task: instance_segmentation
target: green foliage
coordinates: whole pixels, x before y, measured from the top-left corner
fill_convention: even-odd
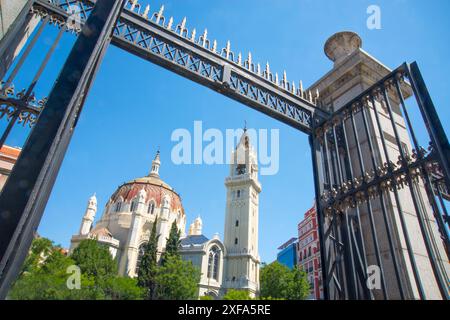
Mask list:
[[[260,271],[260,295],[262,299],[276,299],[299,300],[305,299],[309,294],[310,287],[307,278],[306,273],[297,269],[292,270],[278,262],[275,262],[268,265],[263,266]]]
[[[108,248],[100,244],[96,240],[90,239],[81,241],[77,248],[73,252],[71,257],[84,274],[97,278],[113,276],[117,275],[117,264],[112,257]]]
[[[244,290],[237,290],[231,289],[227,291],[227,292],[223,297],[222,299],[225,300],[252,300],[249,295],[249,292]]]
[[[178,256],[166,255],[164,264],[159,267],[156,275],[157,289],[157,298],[161,300],[188,300],[197,299],[198,295],[198,284],[200,280],[201,272],[195,267],[194,267],[190,261],[184,261]]]
[[[144,250],[144,254],[141,259],[138,274],[138,285],[145,290],[145,298],[150,300],[155,298],[156,290],[156,276],[158,267],[157,256],[157,247],[159,236],[156,229],[157,219],[156,219],[153,225],[149,241],[146,245]]]
[[[211,296],[205,295],[203,296],[202,297],[201,295],[200,300],[205,301],[210,301],[215,299]]]
[[[137,279],[133,279],[128,277],[122,277],[117,276],[113,277],[110,277],[104,280],[101,287],[102,287],[105,294],[105,298],[113,300],[141,300],[144,296],[145,290],[139,287]]]
[[[46,239],[35,239],[27,259],[28,263],[23,267],[28,270],[22,273],[10,292],[8,298],[14,300],[90,300],[113,299],[140,299],[143,291],[137,285],[137,281],[129,278],[119,277],[112,271],[116,270],[115,263],[108,250],[100,245],[95,241],[83,241],[77,249],[76,262],[73,257],[68,257],[61,253],[61,248],[53,246],[52,242]],[[80,276],[81,289],[70,290],[67,285],[68,280],[72,273],[68,273],[68,267],[79,264],[82,272]],[[87,261],[92,258],[100,260]],[[105,249],[109,256],[105,256]]]
[[[50,254],[53,247],[54,246],[52,241],[48,239],[44,238],[38,238],[34,240],[30,249],[30,252],[26,259],[22,268],[22,272],[30,272],[38,267],[39,263],[40,263]]]
[[[161,264],[164,264],[167,256],[179,256],[180,237],[181,237],[180,231],[179,231],[175,220],[172,224],[169,236],[167,239],[165,251],[163,255],[161,260]]]

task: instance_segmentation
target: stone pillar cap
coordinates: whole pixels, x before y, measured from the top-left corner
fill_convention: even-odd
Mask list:
[[[324,48],[325,53],[328,58],[336,64],[341,61],[355,51],[362,47],[362,40],[358,34],[354,32],[350,31],[345,31],[336,33],[329,38],[326,42]]]

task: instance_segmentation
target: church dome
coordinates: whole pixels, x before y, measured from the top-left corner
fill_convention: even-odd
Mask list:
[[[120,202],[125,203],[129,203],[138,198],[139,192],[144,189],[146,195],[145,202],[148,206],[150,202],[153,202],[156,208],[168,205],[171,212],[179,212],[184,216],[184,208],[183,208],[180,196],[174,190],[171,186],[161,179],[159,175],[160,159],[159,150],[156,156],[152,163],[152,168],[150,174],[146,176],[132,180],[120,186],[112,196],[109,203],[116,203]]]

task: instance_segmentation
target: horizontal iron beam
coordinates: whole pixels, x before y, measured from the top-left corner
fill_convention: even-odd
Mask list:
[[[329,114],[316,106],[309,101],[279,86],[242,66],[233,63],[228,59],[190,40],[185,37],[131,11],[124,9],[117,23],[112,40],[112,44],[124,50],[211,89],[306,133],[311,133],[313,125],[313,119],[319,122],[329,118]],[[35,6],[44,8],[46,12],[67,20],[68,15],[64,8],[55,3],[42,0],[36,0]],[[96,1],[90,0],[82,3],[94,5]]]

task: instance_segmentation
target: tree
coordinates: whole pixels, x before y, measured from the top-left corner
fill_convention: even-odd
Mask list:
[[[100,244],[94,239],[82,240],[77,248],[73,252],[71,256],[75,263],[80,268],[83,273],[89,276],[93,276],[95,278],[99,278],[111,276],[116,276],[118,272],[117,269],[117,262],[113,258],[107,247]]]
[[[162,264],[164,264],[166,256],[179,256],[180,236],[181,238],[180,232],[177,226],[176,222],[175,220],[172,224],[169,236],[168,240],[167,238],[166,246],[162,261]]]
[[[156,277],[158,265],[157,260],[157,248],[159,237],[161,235],[157,235],[157,218],[156,218],[152,228],[150,237],[149,241],[145,246],[144,250],[144,254],[141,259],[138,274],[138,285],[145,290],[145,298],[151,300],[155,298],[156,284]]]
[[[114,276],[116,277],[109,277],[104,280],[101,286],[105,294],[105,298],[112,300],[141,300],[145,295],[145,290],[138,286],[138,282],[137,279],[126,277]]]
[[[156,277],[157,287],[157,298],[161,300],[190,300],[198,298],[198,285],[201,273],[199,269],[193,266],[191,261],[183,261],[178,255],[166,255],[164,264],[159,267]]]
[[[310,287],[305,273],[296,268],[292,270],[278,262],[276,262],[263,266],[260,271],[260,296],[264,299],[277,299],[300,300],[305,299],[309,294]]]
[[[23,272],[10,291],[8,298],[15,300],[92,300],[115,299],[128,300],[141,299],[142,291],[137,285],[137,280],[117,276],[115,263],[107,248],[103,247],[95,241],[90,240],[81,242],[79,247],[74,252],[75,256],[68,257],[63,254],[60,247],[53,246],[52,242],[36,239],[33,243],[28,259],[28,272]],[[68,283],[69,277],[73,275],[67,270],[74,265],[78,265],[82,271],[80,275],[80,288],[69,289]],[[34,264],[30,261],[39,261]],[[40,258],[36,260],[37,253]]]
[[[231,289],[227,291],[227,293],[223,296],[223,300],[252,300],[250,296],[249,297],[249,292],[245,290],[237,290]]]

